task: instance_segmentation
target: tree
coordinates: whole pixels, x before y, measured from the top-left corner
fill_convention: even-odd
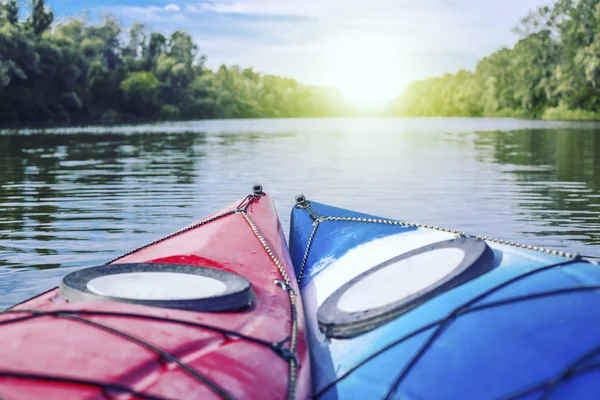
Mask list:
[[[133,71],[138,71],[144,69],[143,55],[147,48],[147,38],[149,29],[146,25],[138,23],[134,23],[130,29],[129,34],[130,32],[129,42],[122,51],[123,60],[128,70]]]
[[[481,112],[485,115],[513,115],[539,117],[549,109],[559,107],[572,110],[580,109],[600,112],[600,0],[557,0],[553,6],[540,7],[523,18],[515,30],[522,37],[512,49],[502,49],[480,60],[477,66],[472,79],[460,71],[455,75],[427,80],[410,85],[396,102],[392,112],[413,115],[477,115]]]
[[[16,0],[8,0],[5,4],[0,3],[0,26],[5,22],[10,24],[14,26],[18,24],[19,7]]]
[[[222,67],[215,71],[204,68],[205,59],[189,34],[180,30],[166,36],[142,24],[133,24],[128,30],[128,40],[123,41],[123,29],[114,17],[105,14],[97,24],[85,16],[71,18],[52,25],[53,15],[45,0],[30,0],[29,13],[20,18],[16,0],[0,0],[0,124],[43,122],[50,123],[77,120],[96,120],[117,121],[134,116],[139,119],[176,118],[309,116],[337,115],[346,107],[336,91],[303,86],[293,80],[259,73],[250,68]]]
[[[175,58],[179,62],[184,63],[187,67],[191,67],[195,60],[198,51],[198,47],[194,43],[191,37],[188,33],[178,30],[172,34],[169,40],[169,50],[168,52],[169,56]]]
[[[148,46],[144,50],[142,55],[144,60],[144,65],[146,70],[151,71],[155,69],[157,61],[160,56],[167,51],[167,39],[163,34],[154,32],[150,36],[150,40]]]
[[[31,13],[28,19],[27,18],[27,23],[33,31],[36,36],[40,36],[49,29],[53,21],[54,17],[53,13],[45,4],[45,0],[32,0],[31,5]]]

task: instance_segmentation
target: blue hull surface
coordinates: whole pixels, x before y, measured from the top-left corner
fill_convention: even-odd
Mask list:
[[[491,399],[508,398],[531,399],[599,399],[600,393],[600,266],[576,255],[470,236],[454,231],[397,222],[300,199],[291,214],[290,251],[302,293],[311,350],[314,395],[323,399]]]

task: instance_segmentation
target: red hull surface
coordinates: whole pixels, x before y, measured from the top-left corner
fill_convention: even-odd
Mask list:
[[[267,195],[247,198],[241,209],[235,203],[179,233],[120,258],[111,264],[138,263],[165,263],[209,267],[238,274],[251,282],[254,295],[252,307],[232,312],[196,312],[116,302],[70,303],[61,298],[55,289],[0,313],[0,400],[37,399],[214,399],[218,398],[251,399],[310,398],[310,367],[304,327],[304,318],[295,277],[286,244],[274,205]]]

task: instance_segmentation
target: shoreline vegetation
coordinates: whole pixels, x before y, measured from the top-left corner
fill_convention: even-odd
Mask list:
[[[394,100],[379,112],[363,112],[336,89],[304,85],[292,79],[257,72],[250,68],[223,65],[214,71],[205,66],[205,59],[187,32],[178,30],[167,36],[137,22],[125,30],[113,16],[105,15],[98,22],[78,15],[56,24],[51,8],[45,0],[30,0],[27,12],[19,9],[17,0],[0,0],[0,126],[8,128],[98,124],[102,125],[227,118],[374,117],[497,117],[560,120],[600,120],[600,0],[557,0],[553,6],[540,7],[522,19],[515,29],[521,38],[513,48],[503,48],[480,60],[474,71],[460,70],[456,73],[413,82]]]
[[[551,6],[540,7],[523,18],[515,28],[520,39],[513,48],[503,48],[485,57],[479,61],[474,71],[461,70],[456,73],[414,82],[407,87],[404,92],[390,107],[391,114],[418,116],[469,116],[575,120],[600,120],[600,0],[558,0]]]
[[[45,0],[30,0],[28,13],[19,9],[17,0],[0,0],[0,125],[17,126],[68,125],[85,121],[89,123],[120,123],[218,118],[307,117],[341,116],[357,112],[336,89],[302,85],[295,80],[257,72],[250,68],[223,65],[215,70],[205,68],[205,59],[188,33],[178,30],[167,36],[153,31],[147,25],[135,23],[126,31],[112,15],[104,15],[99,22],[93,22],[85,17],[74,17],[53,25],[54,15]]]

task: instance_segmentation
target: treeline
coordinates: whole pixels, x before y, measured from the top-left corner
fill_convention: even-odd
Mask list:
[[[480,60],[474,72],[462,70],[455,74],[448,74],[442,77],[413,82],[391,106],[390,113],[394,115],[423,116],[511,116],[558,119],[600,119],[600,0],[558,0],[553,6],[541,7],[527,15],[515,29],[522,37],[512,49],[504,48]]]
[[[147,25],[135,24],[129,28],[127,41],[122,40],[123,27],[112,16],[105,16],[101,22],[93,24],[84,18],[76,17],[62,23],[54,24],[54,15],[44,0],[30,0],[28,14],[23,19],[16,0],[0,1],[0,124],[68,123],[75,121],[91,122],[101,120],[111,122],[163,119],[186,119],[209,118],[337,116],[349,113],[350,107],[340,94],[332,89],[304,86],[294,80],[258,73],[250,69],[222,66],[214,72],[204,66],[205,59],[188,33],[178,30],[168,36],[153,31]]]

